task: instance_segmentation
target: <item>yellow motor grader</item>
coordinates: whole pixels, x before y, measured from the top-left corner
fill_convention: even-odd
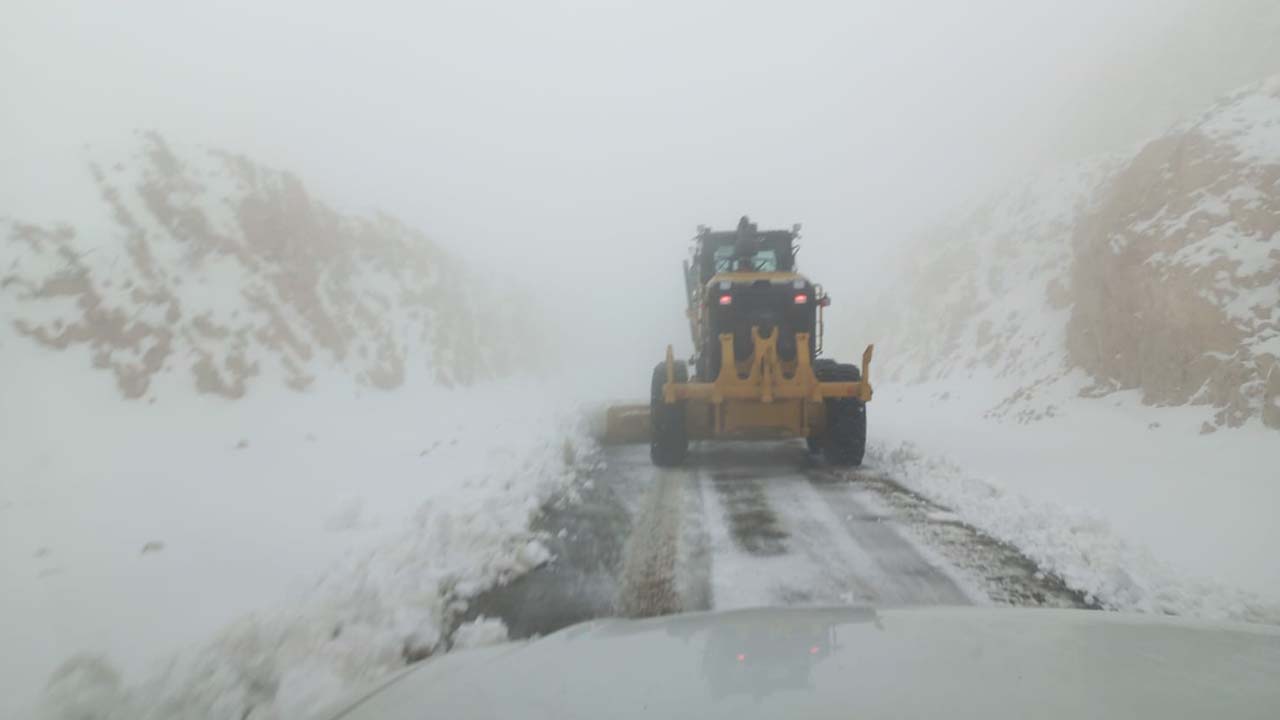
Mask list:
[[[658,466],[676,466],[685,461],[690,440],[767,440],[805,437],[811,452],[821,452],[831,465],[860,465],[864,454],[866,437],[866,404],[873,394],[868,378],[873,346],[866,347],[859,367],[817,357],[822,353],[823,311],[831,302],[823,289],[795,271],[799,229],[762,231],[744,216],[734,231],[714,231],[700,226],[684,268],[688,301],[688,316],[695,352],[689,363],[676,359],[671,346],[652,374],[650,406],[614,407],[608,411],[606,436],[616,440],[648,430],[651,460]]]

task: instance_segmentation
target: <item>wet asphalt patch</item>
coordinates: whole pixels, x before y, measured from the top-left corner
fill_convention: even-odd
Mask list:
[[[472,598],[461,620],[473,620],[480,616],[502,618],[512,638],[521,638],[542,635],[587,620],[615,615],[618,593],[618,577],[627,538],[631,536],[632,518],[615,483],[603,481],[600,473],[592,473],[546,505],[532,524],[532,529],[541,534],[554,560],[504,585]]]
[[[774,556],[786,554],[788,549],[786,540],[790,536],[782,527],[776,514],[769,505],[761,480],[753,478],[750,472],[711,472],[713,484],[728,514],[731,536],[737,546],[750,554],[760,556]]]

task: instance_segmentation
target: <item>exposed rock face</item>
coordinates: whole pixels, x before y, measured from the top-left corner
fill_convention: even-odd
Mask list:
[[[0,296],[5,318],[19,334],[53,349],[89,348],[94,366],[111,371],[125,397],[143,398],[161,373],[187,374],[198,391],[239,398],[259,378],[278,380],[298,390],[308,387],[322,371],[336,370],[374,388],[397,388],[411,371],[428,372],[438,383],[467,383],[511,370],[486,348],[482,333],[519,332],[524,323],[479,304],[486,293],[458,262],[419,233],[387,217],[345,217],[311,196],[295,176],[257,166],[246,158],[212,150],[176,152],[158,134],[145,133],[130,157],[97,159],[88,165],[96,188],[111,217],[108,224],[43,226],[0,221]]]
[[[1159,405],[1208,404],[1218,409],[1214,423],[1237,426],[1260,410],[1266,379],[1279,354],[1276,341],[1280,327],[1280,82],[1228,99],[1195,122],[1146,145],[1111,181],[1100,203],[1078,220],[1073,240],[1075,305],[1068,328],[1067,345],[1072,362],[1116,387],[1141,389],[1146,402]]]
[[[924,237],[905,277],[909,299],[889,298],[886,306],[901,306],[886,332],[895,348],[885,356],[890,376],[909,381],[939,379],[976,368],[1019,381],[1021,387],[993,409],[998,415],[1013,411],[1026,420],[1025,406],[1043,388],[1082,368],[1094,380],[1079,391],[1088,397],[1137,388],[1149,405],[1206,405],[1215,409],[1209,427],[1238,426],[1253,417],[1279,428],[1280,340],[1280,77],[1226,99],[1195,120],[1175,128],[1128,158],[1099,159],[1037,180],[972,212],[964,221]]]

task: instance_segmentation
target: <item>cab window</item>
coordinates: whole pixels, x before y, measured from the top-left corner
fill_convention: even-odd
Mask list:
[[[734,248],[730,245],[723,245],[716,248],[714,255],[715,272],[777,272],[779,268],[777,252],[773,249],[760,249],[752,255],[735,257]]]

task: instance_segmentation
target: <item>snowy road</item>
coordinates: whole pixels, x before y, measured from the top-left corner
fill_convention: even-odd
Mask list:
[[[515,637],[543,634],[582,620],[604,616],[640,617],[686,611],[773,605],[951,605],[992,603],[1084,607],[1082,599],[1036,569],[1021,555],[960,523],[953,515],[902,489],[874,467],[839,472],[813,460],[799,444],[724,444],[694,449],[688,467],[668,471],[651,466],[645,445],[608,448],[602,468],[549,507],[534,527],[547,535],[556,561],[473,601],[466,617],[502,617]]]

